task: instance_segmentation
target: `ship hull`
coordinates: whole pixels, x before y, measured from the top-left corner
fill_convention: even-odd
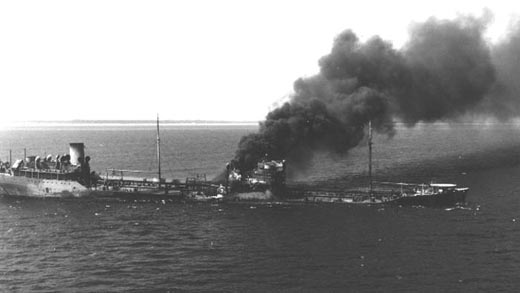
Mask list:
[[[225,197],[229,201],[268,201],[272,200],[276,198],[272,191],[268,189],[264,191],[251,191],[233,192],[229,195]]]
[[[31,178],[20,176],[13,176],[9,174],[0,174],[0,191],[5,195],[12,196],[35,197],[41,198],[54,197],[80,197],[89,195],[91,190],[75,181]]]
[[[182,199],[183,197],[181,192],[177,190],[153,189],[142,189],[122,188],[117,190],[109,189],[98,188],[97,190],[93,190],[90,192],[90,196],[98,198],[109,198],[129,200],[141,200],[160,199],[158,200],[167,199]]]
[[[32,178],[17,176],[13,176],[9,174],[0,174],[0,193],[8,196],[46,198],[81,197],[114,198],[134,199],[153,198],[176,198],[180,197],[180,192],[172,190],[168,192],[162,189],[143,189],[139,190],[120,188],[122,189],[115,190],[100,188],[88,188],[75,181],[63,180],[55,180]]]
[[[465,202],[466,197],[468,190],[466,187],[461,189],[448,191],[447,192],[424,195],[420,195],[402,196],[391,201],[389,203],[394,205],[407,206],[414,206],[437,207],[454,206],[454,205]]]

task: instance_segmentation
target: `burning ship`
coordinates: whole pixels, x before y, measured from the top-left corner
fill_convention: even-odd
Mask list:
[[[85,147],[83,143],[70,143],[69,154],[54,156],[50,155],[43,158],[36,156],[26,156],[21,160],[16,160],[12,167],[8,162],[0,164],[0,187],[4,194],[12,196],[51,197],[78,197],[85,196],[133,198],[142,196],[146,197],[178,199],[197,201],[211,201],[224,199],[229,201],[254,200],[274,201],[279,200],[314,202],[334,202],[354,204],[381,204],[435,206],[448,206],[464,201],[469,188],[458,187],[454,184],[434,184],[383,183],[386,187],[373,188],[372,179],[372,138],[371,121],[368,125],[369,171],[369,186],[368,191],[312,190],[308,188],[300,189],[286,185],[286,160],[268,160],[266,156],[251,171],[241,172],[230,164],[226,165],[226,182],[219,185],[207,180],[204,175],[188,178],[183,182],[174,179],[167,180],[161,176],[159,123],[157,119],[157,176],[141,176],[150,171],[108,169],[105,176],[100,176],[90,170],[90,157],[85,155]]]

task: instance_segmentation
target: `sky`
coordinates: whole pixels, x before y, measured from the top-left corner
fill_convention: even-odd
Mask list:
[[[164,120],[197,120],[260,121],[273,108],[287,100],[292,91],[293,83],[299,77],[310,76],[318,72],[318,59],[329,53],[335,36],[346,29],[352,29],[363,41],[376,34],[400,48],[406,43],[410,26],[415,22],[422,22],[433,16],[442,19],[452,19],[460,15],[482,16],[486,9],[494,15],[485,36],[492,42],[498,42],[513,21],[520,17],[520,5],[512,1],[327,1],[200,1],[70,1],[0,1],[0,93],[1,109],[0,122],[35,120],[41,121],[70,120],[154,120],[158,112]]]

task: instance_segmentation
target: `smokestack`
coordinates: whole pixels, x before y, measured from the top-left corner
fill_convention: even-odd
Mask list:
[[[73,165],[79,165],[79,164],[84,162],[85,155],[84,154],[84,143],[70,143],[69,153],[71,158],[70,158],[72,166]]]

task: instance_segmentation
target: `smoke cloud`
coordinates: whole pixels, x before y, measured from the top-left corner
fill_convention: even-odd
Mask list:
[[[372,121],[373,131],[391,136],[396,132],[392,124],[396,121],[403,121],[410,127],[419,122],[431,122],[456,119],[464,114],[481,113],[510,117],[518,115],[520,108],[519,98],[520,86],[515,82],[520,72],[520,26],[515,26],[507,40],[492,48],[483,36],[488,23],[487,19],[463,16],[453,20],[440,20],[432,18],[423,23],[416,24],[411,28],[409,40],[402,49],[396,51],[392,44],[376,36],[362,43],[353,31],[347,30],[338,35],[335,39],[330,53],[319,60],[320,71],[317,75],[296,80],[294,84],[294,94],[288,102],[268,114],[265,121],[261,122],[259,132],[245,136],[240,140],[234,161],[235,165],[243,170],[251,169],[263,156],[272,159],[286,159],[293,165],[305,166],[316,151],[326,151],[344,155],[365,138],[368,121]]]
[[[512,25],[506,37],[500,42],[492,48],[491,53],[492,61],[496,71],[497,80],[489,94],[479,106],[477,110],[481,113],[497,118],[503,121],[520,115],[520,83],[518,82],[520,75],[520,20]]]

